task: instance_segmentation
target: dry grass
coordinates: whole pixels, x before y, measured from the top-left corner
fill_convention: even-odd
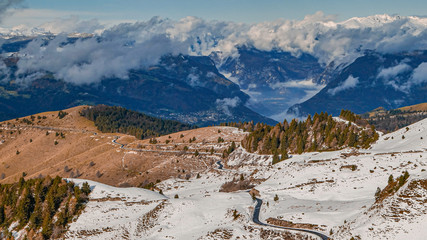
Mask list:
[[[282,220],[269,217],[271,218],[266,219],[266,221],[269,225],[270,224],[278,226],[294,228],[310,229],[317,230],[321,230],[318,225],[314,224],[304,223],[294,223],[290,221]]]
[[[64,110],[69,114],[60,120],[57,112],[50,112],[35,114],[33,118],[34,125],[28,125],[21,122],[23,118],[15,119],[0,123],[0,176],[5,176],[0,181],[2,183],[17,181],[24,171],[28,178],[50,175],[54,176],[69,177],[78,175],[82,178],[97,181],[115,186],[138,186],[145,182],[154,182],[174,177],[183,178],[194,177],[196,173],[205,171],[216,167],[215,162],[219,159],[222,152],[233,141],[240,141],[246,134],[237,132],[235,128],[223,127],[212,127],[196,129],[164,136],[158,138],[160,144],[149,144],[147,140],[138,140],[132,136],[121,134],[102,133],[98,131],[92,122],[83,117],[78,113],[86,106],[81,106]],[[129,147],[156,151],[150,152],[132,151],[121,149],[119,145],[111,143],[115,135],[120,137],[117,141]],[[226,143],[218,144],[217,140],[219,136],[225,139]],[[212,148],[216,149],[214,154],[205,154]],[[187,154],[181,154],[185,145],[188,149]],[[195,156],[196,148],[202,154]],[[189,139],[197,139],[190,144]],[[169,144],[164,143],[169,139]],[[167,152],[172,149],[175,152]]]
[[[399,110],[406,111],[427,111],[427,103],[422,103],[414,105],[413,105],[400,108],[399,109]]]
[[[219,191],[222,192],[233,192],[241,190],[245,190],[253,188],[254,186],[251,182],[250,180],[241,180],[243,181],[237,180],[232,180],[232,181],[224,183],[221,187]]]

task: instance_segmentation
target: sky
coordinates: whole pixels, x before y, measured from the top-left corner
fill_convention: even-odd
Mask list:
[[[427,14],[427,0],[356,0],[352,1],[336,0],[291,0],[213,0],[95,0],[24,0],[16,7],[8,10],[8,14],[3,19],[0,27],[11,27],[23,24],[29,26],[36,26],[60,18],[66,18],[72,16],[77,17],[82,20],[96,19],[103,24],[115,24],[121,22],[145,21],[155,16],[177,20],[187,16],[194,16],[209,20],[232,21],[236,22],[253,23],[283,19],[302,20],[304,16],[313,14],[318,11],[322,11],[326,15],[334,15],[337,20],[345,20],[352,17],[361,17],[379,14],[396,14],[404,16],[422,16]]]

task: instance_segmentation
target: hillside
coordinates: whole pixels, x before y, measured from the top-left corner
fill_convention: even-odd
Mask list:
[[[298,153],[318,151],[327,151],[336,150],[348,147],[363,148],[367,148],[378,139],[378,135],[375,131],[375,127],[371,126],[349,111],[342,110],[339,118],[334,118],[326,113],[316,114],[311,118],[310,114],[305,121],[298,121],[294,118],[289,124],[286,120],[282,123],[278,124],[274,127],[262,124],[258,124],[253,127],[253,131],[242,141],[242,145],[248,152],[256,152],[260,154],[274,154],[273,164],[278,162],[280,154],[280,160],[284,160],[288,158],[288,153]]]
[[[91,190],[87,182],[82,183],[81,186],[75,186],[74,182],[69,182],[59,177],[53,179],[49,177],[25,180],[23,176],[18,183],[0,185],[0,232],[1,239],[58,239],[66,232],[68,224],[77,218],[85,207]]]
[[[274,238],[291,239],[318,239],[313,234],[260,226],[253,222],[254,201],[248,191],[263,201],[259,213],[259,221],[299,228],[313,229],[337,239],[378,235],[378,239],[395,239],[395,235],[405,239],[417,239],[427,233],[423,230],[419,233],[419,226],[423,224],[426,214],[425,204],[421,204],[423,199],[427,154],[427,120],[420,121],[390,134],[379,134],[379,139],[368,148],[344,147],[340,150],[304,152],[300,154],[289,152],[289,158],[271,166],[274,155],[248,152],[238,143],[251,134],[234,127],[211,127],[187,130],[151,139],[139,140],[132,136],[121,134],[100,132],[92,122],[80,115],[83,106],[56,112],[49,112],[1,123],[2,144],[0,144],[0,171],[4,172],[2,183],[15,182],[25,173],[28,179],[43,176],[57,174],[64,177],[74,177],[73,181],[80,185],[87,180],[92,189],[87,206],[78,219],[69,225],[69,229],[65,234],[65,239],[141,239],[270,239]],[[386,197],[381,203],[377,202],[376,191],[387,189],[389,176],[394,175],[395,182],[406,170],[409,176],[399,189]],[[359,118],[343,110],[343,117],[348,120],[331,119],[338,124],[355,125],[346,121],[360,122]],[[399,204],[403,214],[393,215],[393,210]],[[228,154],[233,141],[237,148]],[[329,119],[328,115],[324,113],[321,118]],[[397,218],[403,225],[394,224]],[[386,230],[393,225],[394,231]]]
[[[250,97],[240,90],[239,86],[228,79],[219,72],[212,60],[205,56],[166,55],[161,58],[158,63],[148,68],[137,68],[130,71],[123,77],[107,77],[95,83],[82,81],[72,82],[56,77],[55,73],[44,71],[39,74],[30,82],[20,82],[16,73],[20,65],[27,60],[24,56],[12,52],[8,54],[0,56],[0,66],[5,66],[6,74],[0,73],[0,121],[46,111],[63,109],[85,104],[93,105],[102,104],[125,107],[153,116],[180,121],[190,124],[202,126],[207,126],[227,121],[252,121],[272,124],[276,122],[257,113],[244,106]],[[67,39],[66,45],[71,46],[77,39]],[[80,40],[84,42],[94,40],[85,38]]]
[[[240,142],[245,133],[230,127],[212,127],[196,129],[175,133],[156,138],[157,144],[150,143],[151,139],[139,140],[133,136],[117,133],[103,133],[90,121],[80,114],[86,107],[81,106],[61,111],[67,113],[62,119],[58,117],[59,112],[47,112],[0,123],[0,168],[1,182],[17,182],[23,171],[30,177],[57,175],[64,177],[84,178],[116,186],[142,186],[172,177],[186,178],[187,175],[194,176],[197,172],[207,169],[220,159],[223,152],[230,145],[231,141]],[[220,136],[225,141],[217,143]],[[196,149],[200,155],[195,156]]]
[[[181,131],[188,130],[195,127],[188,124],[184,124],[180,122],[171,120],[165,120],[146,115],[145,114],[119,107],[102,105],[88,107],[83,109],[80,114],[90,120],[93,121],[97,129],[105,133],[122,133],[134,136],[139,139],[155,137]]]
[[[423,103],[390,110],[386,110],[381,107],[373,110],[367,113],[360,115],[365,119],[371,124],[375,126],[379,130],[385,132],[390,132],[407,126],[411,124],[419,121],[427,117],[427,103]]]
[[[334,76],[324,88],[311,98],[301,103],[296,104],[288,109],[288,114],[303,116],[317,112],[326,111],[337,117],[341,109],[348,109],[358,114],[367,112],[379,107],[383,107],[388,110],[425,102],[427,101],[425,74],[423,73],[427,60],[427,51],[416,51],[392,53],[386,54],[374,51],[367,50],[352,62],[345,64],[335,66]]]
[[[252,216],[255,203],[246,191],[219,192],[224,183],[244,181],[248,181],[256,187],[258,198],[263,200],[260,213],[260,221],[278,223],[293,227],[314,229],[329,235],[334,239],[348,239],[360,237],[364,239],[407,239],[422,240],[426,233],[425,228],[419,227],[424,224],[426,215],[425,192],[427,147],[427,119],[398,131],[384,135],[368,149],[345,149],[337,151],[304,153],[291,155],[289,159],[271,166],[272,155],[261,155],[247,152],[242,148],[237,148],[224,163],[225,169],[221,170],[214,166],[187,180],[172,178],[156,184],[157,191],[162,190],[163,196],[150,192],[139,192],[134,188],[117,189],[94,182],[90,182],[97,193],[79,219],[71,225],[66,239],[78,239],[83,236],[87,239],[108,239],[112,238],[145,239],[290,239],[319,239],[313,235],[265,227],[252,223]],[[409,176],[398,191],[392,194],[380,203],[376,201],[377,188],[386,189],[390,173],[396,179],[406,170]],[[108,224],[104,227],[99,224],[100,219],[109,219]],[[96,200],[108,196],[110,199]]]
[[[412,112],[421,111],[423,112],[427,111],[427,103],[422,103],[414,105],[413,105],[399,108],[399,110],[406,112]]]

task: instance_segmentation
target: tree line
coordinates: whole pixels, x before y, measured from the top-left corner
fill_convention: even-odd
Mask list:
[[[383,109],[380,109],[384,111],[378,112],[372,112],[372,116],[368,113],[362,115],[363,118],[367,120],[370,124],[375,125],[378,130],[385,132],[391,132],[407,126],[424,119],[427,118],[427,111],[404,111],[397,109],[387,111]]]
[[[257,152],[261,154],[273,154],[273,164],[288,158],[288,153],[295,153],[300,154],[304,152],[321,151],[329,151],[341,149],[346,147],[367,148],[378,139],[378,135],[375,130],[375,127],[366,123],[365,128],[351,123],[362,121],[359,117],[349,111],[345,110],[341,113],[340,117],[348,120],[348,122],[342,121],[336,121],[332,116],[325,112],[318,114],[317,113],[312,117],[309,115],[305,121],[299,121],[294,119],[289,123],[285,120],[275,126],[259,123],[252,127],[253,131],[243,139],[242,145],[248,152]]]
[[[77,186],[72,182],[68,182],[59,177],[51,178],[50,176],[41,178],[25,180],[22,176],[18,183],[10,184],[0,184],[0,228],[3,239],[13,239],[12,233],[8,230],[13,223],[17,223],[13,230],[18,231],[25,228],[26,232],[26,238],[47,239],[60,237],[64,233],[67,224],[71,222],[75,216],[79,214],[83,209],[88,198],[87,197],[91,190],[88,184],[85,182],[81,188]]]
[[[116,106],[96,105],[83,109],[80,114],[90,120],[94,122],[96,127],[102,132],[121,133],[132,135],[140,139],[152,138],[172,133],[191,129],[196,127],[173,120],[165,120],[134,111],[129,110],[125,108]]]

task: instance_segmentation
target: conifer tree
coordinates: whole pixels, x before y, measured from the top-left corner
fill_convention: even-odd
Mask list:
[[[357,146],[356,145],[357,140],[356,138],[356,134],[352,131],[351,130],[349,137],[349,139],[348,146],[353,147]]]
[[[42,217],[42,207],[41,202],[37,200],[35,204],[33,212],[30,217],[30,227],[34,229],[38,229],[41,226],[43,218]]]
[[[280,161],[277,151],[276,151],[273,156],[272,164],[274,165],[275,164],[279,162],[280,162]]]
[[[81,192],[85,194],[86,196],[89,195],[89,194],[91,191],[90,187],[88,183],[89,182],[84,182],[82,185]]]
[[[21,196],[18,207],[17,208],[17,216],[20,222],[20,227],[24,226],[28,223],[29,219],[34,207],[34,199],[31,192],[29,188],[25,188]]]
[[[2,203],[0,206],[0,225],[4,223],[6,219],[5,210],[4,206]]]
[[[49,239],[52,234],[52,220],[51,216],[49,212],[45,212],[43,219],[42,227],[42,231],[41,232],[44,239]]]

